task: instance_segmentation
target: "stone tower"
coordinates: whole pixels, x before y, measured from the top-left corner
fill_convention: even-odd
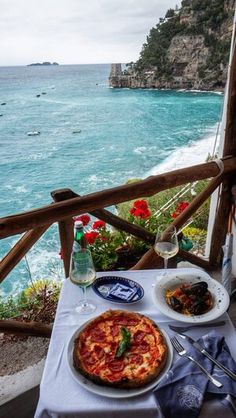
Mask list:
[[[109,78],[120,76],[122,75],[122,68],[120,63],[118,64],[111,64],[111,69]]]
[[[122,76],[122,68],[120,63],[116,64],[111,64],[111,69],[109,79],[109,83],[110,87],[121,87],[120,82],[120,80]]]

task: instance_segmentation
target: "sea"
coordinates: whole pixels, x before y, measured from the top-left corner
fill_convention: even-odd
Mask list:
[[[52,200],[50,193],[54,190],[62,188],[69,188],[81,195],[121,185],[133,178],[142,178],[163,172],[204,162],[211,155],[215,153],[217,145],[217,133],[222,111],[223,95],[209,92],[144,89],[113,89],[109,87],[108,80],[110,69],[109,63],[98,65],[68,65],[0,67],[0,182],[1,186],[0,201],[0,217],[11,215],[50,204]],[[60,248],[57,225],[55,223],[0,285],[0,297],[13,296],[23,289],[33,280],[53,278],[59,280],[63,277],[62,262],[59,255]],[[21,236],[20,235],[0,240],[0,260]]]

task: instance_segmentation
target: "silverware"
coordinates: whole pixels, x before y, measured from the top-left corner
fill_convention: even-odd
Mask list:
[[[174,331],[182,333],[194,328],[199,328],[216,327],[225,325],[226,321],[219,321],[217,322],[207,323],[201,324],[201,323],[193,325],[185,326],[177,326],[169,325],[169,328]]]
[[[210,360],[219,368],[224,371],[225,375],[226,374],[234,380],[236,380],[236,374],[235,374],[225,366],[213,357],[196,341],[190,337],[186,335],[179,333],[178,334],[179,336],[187,341],[194,347],[204,355]]]
[[[198,365],[198,366],[201,370],[215,386],[219,388],[223,386],[222,383],[221,383],[212,376],[202,365],[191,356],[187,354],[187,352],[184,348],[179,342],[176,337],[172,337],[170,340],[174,348],[180,356],[183,356],[187,358],[193,362]]]

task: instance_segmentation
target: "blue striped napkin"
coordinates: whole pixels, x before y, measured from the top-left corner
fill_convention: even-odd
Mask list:
[[[230,412],[230,416],[236,416],[236,411],[230,397],[236,398],[236,382],[226,375],[209,360],[192,346],[188,345],[188,353],[201,363],[213,376],[224,385],[220,388],[215,387],[192,361],[186,358],[179,357],[154,391],[155,398],[165,418],[195,418],[199,416],[204,400],[208,397],[215,398],[219,403],[219,408],[224,408]],[[223,337],[215,331],[211,331],[210,333],[200,338],[198,341],[211,355],[235,373],[236,373],[236,364],[231,355],[228,347]],[[221,417],[226,417],[227,413]]]

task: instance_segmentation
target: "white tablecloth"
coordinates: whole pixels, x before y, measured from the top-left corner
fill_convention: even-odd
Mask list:
[[[142,301],[131,305],[120,305],[113,304],[97,296],[92,289],[88,289],[88,296],[97,304],[97,310],[91,315],[79,315],[75,313],[74,306],[82,296],[82,292],[80,288],[74,285],[68,280],[64,282],[59,302],[44,371],[40,387],[40,397],[35,418],[155,418],[161,418],[154,396],[151,391],[135,398],[119,399],[113,399],[100,396],[90,392],[82,387],[72,378],[67,362],[67,344],[71,336],[78,327],[93,317],[111,308],[137,311],[150,317],[163,329],[172,335],[167,325],[173,321],[159,312],[152,299],[153,285],[158,278],[162,274],[162,270],[147,270],[143,271],[127,271],[119,273],[110,271],[109,275],[118,275],[132,279],[140,283],[146,292]],[[226,325],[218,329],[224,336],[233,356],[236,360],[236,337],[234,328],[227,314],[220,317],[226,320]],[[213,413],[213,403],[210,410],[205,404],[206,411],[202,410],[201,417],[222,416],[218,406]],[[189,332],[191,336],[198,338],[210,329],[206,328],[203,330],[199,329]],[[179,274],[182,270],[186,273],[192,269],[178,269]],[[108,273],[99,273],[98,278]],[[224,418],[231,418],[230,413],[227,417],[224,413]]]

